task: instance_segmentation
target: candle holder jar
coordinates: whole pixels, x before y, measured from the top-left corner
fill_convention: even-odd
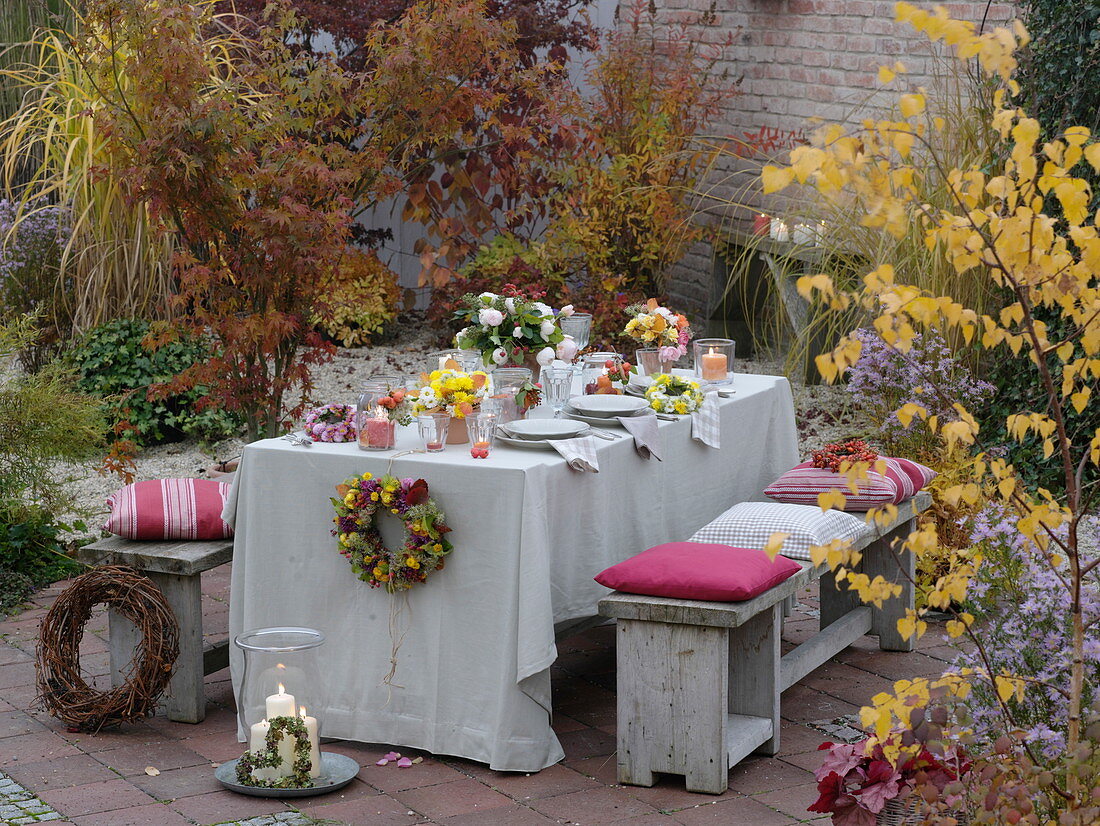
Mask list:
[[[319,745],[321,719],[326,700],[319,650],[326,640],[320,631],[302,627],[266,627],[245,632],[234,637],[234,643],[244,654],[244,667],[236,700],[241,727],[249,736],[249,752],[256,753],[264,751],[272,720],[285,717],[298,718],[304,722],[310,745],[310,778],[320,778],[324,771]],[[292,735],[283,734],[277,748],[283,762],[277,767],[253,769],[252,776],[255,781],[275,781],[293,775],[294,752],[296,740]]]
[[[733,340],[717,338],[698,339],[693,342],[694,360],[694,370],[696,379],[705,384],[730,384],[733,380],[733,374],[735,344]]]
[[[367,383],[358,401],[356,416],[356,426],[358,437],[358,445],[361,450],[381,450],[392,449],[395,444],[396,423],[390,420],[388,409],[379,402],[390,395],[392,386],[387,382],[373,381]]]
[[[599,378],[606,375],[609,369],[607,365],[608,360],[613,363],[613,367],[617,367],[622,364],[623,360],[622,356],[613,352],[600,352],[584,355],[581,370],[581,386],[583,395],[591,395],[596,393],[599,388]],[[618,395],[622,394],[622,390],[613,382],[607,393]]]

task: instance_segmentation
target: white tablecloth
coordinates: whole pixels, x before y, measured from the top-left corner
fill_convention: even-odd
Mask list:
[[[319,709],[323,736],[417,748],[481,761],[498,770],[537,771],[565,756],[550,726],[550,666],[556,657],[554,624],[596,615],[596,603],[608,591],[591,579],[599,571],[658,543],[684,539],[735,502],[762,499],[762,489],[798,461],[793,401],[785,378],[738,374],[735,397],[721,400],[722,446],[718,451],[691,440],[689,419],[660,423],[664,462],[641,459],[629,437],[598,443],[599,474],[572,472],[556,452],[497,447],[487,460],[473,460],[465,446],[450,446],[444,453],[403,456],[392,462],[397,477],[424,478],[445,513],[455,548],[444,569],[410,591],[401,618],[407,629],[392,690],[381,683],[391,660],[390,609],[395,597],[356,579],[331,536],[334,487],[355,473],[385,474],[392,452],[364,452],[349,444],[296,447],[283,440],[261,440],[245,449],[225,513],[236,528],[230,611],[231,635],[262,626],[297,625],[321,629],[329,640],[321,651],[329,690],[325,709]],[[419,446],[415,428],[399,429],[397,451]],[[401,541],[398,519],[381,519],[387,543]],[[239,688],[243,661],[235,649],[231,661],[234,684]]]

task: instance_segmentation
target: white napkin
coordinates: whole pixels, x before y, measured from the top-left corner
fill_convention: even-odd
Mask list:
[[[720,425],[718,392],[707,392],[703,403],[699,410],[692,414],[692,438],[716,449],[720,449]]]
[[[637,451],[645,459],[653,458],[662,461],[658,432],[657,417],[652,415],[629,417],[618,417],[618,420],[633,437]]]
[[[599,468],[596,453],[595,440],[590,437],[582,437],[582,438],[550,440],[550,443],[565,460],[571,469],[577,471],[599,473]]]

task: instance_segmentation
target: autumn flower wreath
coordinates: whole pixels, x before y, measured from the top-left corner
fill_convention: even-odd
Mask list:
[[[389,475],[376,479],[369,472],[347,480],[336,488],[339,497],[330,499],[336,512],[333,534],[337,536],[340,553],[349,560],[356,575],[372,587],[384,587],[391,593],[405,591],[426,580],[429,573],[443,568],[445,559],[454,548],[445,536],[449,532],[443,511],[429,496],[427,483],[422,479],[402,479]],[[376,523],[377,515],[388,513],[402,518],[405,528],[405,540],[401,548],[386,548]]]

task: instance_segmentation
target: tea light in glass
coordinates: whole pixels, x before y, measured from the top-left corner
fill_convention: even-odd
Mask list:
[[[491,413],[480,412],[466,417],[467,425],[471,447],[470,451],[473,458],[481,459],[488,458],[496,437],[497,416]]]
[[[705,383],[714,384],[723,384],[732,381],[735,342],[728,339],[710,338],[698,339],[693,342],[695,370],[695,377]]]
[[[424,414],[417,417],[420,436],[428,453],[444,451],[446,445],[451,416],[446,413],[434,413],[430,414]]]

